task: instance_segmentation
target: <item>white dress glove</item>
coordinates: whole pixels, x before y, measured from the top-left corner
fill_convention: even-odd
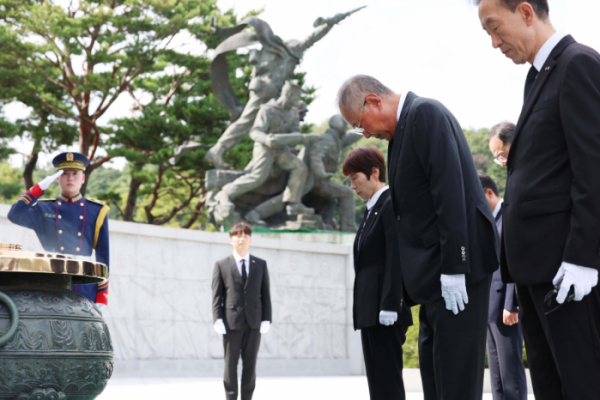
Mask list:
[[[45,191],[54,181],[64,173],[64,170],[61,170],[56,173],[43,179],[43,180],[38,183],[38,185],[41,189]]]
[[[214,324],[214,328],[215,332],[219,334],[224,335],[227,333],[226,328],[222,319],[217,319]]]
[[[442,294],[446,304],[446,308],[451,311],[456,315],[459,311],[463,311],[465,308],[465,304],[468,304],[468,297],[466,289],[466,279],[464,274],[453,275],[449,275],[441,274]]]
[[[379,316],[379,322],[381,325],[390,326],[394,324],[398,319],[398,314],[397,312],[381,310]]]
[[[261,324],[260,329],[260,333],[263,334],[267,333],[270,329],[270,321],[262,321]]]
[[[553,283],[556,287],[560,282],[560,289],[557,295],[556,300],[559,304],[563,304],[567,296],[571,286],[574,286],[574,301],[580,301],[591,292],[592,288],[596,286],[598,282],[598,270],[591,268],[574,265],[563,261],[558,272],[553,280]]]
[[[107,306],[107,305],[103,303],[95,303],[96,307],[100,310],[102,311],[103,310],[108,307]]]

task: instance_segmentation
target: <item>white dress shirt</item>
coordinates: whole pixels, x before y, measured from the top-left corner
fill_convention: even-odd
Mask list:
[[[493,211],[493,215],[494,219],[495,219],[499,212],[501,208],[501,206],[504,201],[504,200],[502,197],[496,205]]]
[[[389,186],[385,186],[374,194],[368,201],[366,206],[368,210],[367,218],[369,217],[371,210],[375,204],[376,204],[382,193],[389,189]]]
[[[247,277],[249,277],[249,265],[250,261],[249,257],[250,257],[248,252],[244,257],[243,257],[238,254],[234,251],[233,254],[240,276],[242,276],[242,260],[244,260],[245,264]]]
[[[534,60],[533,65],[538,72],[542,69],[547,60],[547,59],[552,51],[556,46],[567,34],[561,33],[556,31],[545,43],[540,49],[537,54]]]
[[[406,95],[402,94],[400,94],[401,96],[398,106],[397,113],[397,121],[399,120],[404,103],[405,103]]]

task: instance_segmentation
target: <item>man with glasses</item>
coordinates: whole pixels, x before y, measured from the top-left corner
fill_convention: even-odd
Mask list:
[[[523,330],[535,397],[546,400],[562,399],[597,400],[600,395],[600,290],[597,285],[600,266],[600,112],[600,53],[575,41],[573,37],[556,31],[549,18],[548,0],[478,0],[479,16],[482,27],[491,38],[491,45],[516,64],[531,64],[524,86],[524,104],[515,129],[507,162],[507,175],[503,219],[503,240],[501,265],[503,281],[516,283]]]
[[[515,128],[515,124],[508,122],[502,122],[497,124],[490,129],[487,138],[487,140],[490,150],[494,157],[494,162],[502,167],[506,167],[510,148]]]
[[[391,141],[388,148],[389,183],[398,240],[403,279],[407,293],[413,302],[420,304],[419,356],[425,400],[482,400],[489,294],[492,273],[498,268],[499,241],[493,215],[483,193],[468,144],[460,126],[451,112],[438,101],[419,97],[411,92],[396,94],[372,76],[357,75],[344,83],[338,93],[338,102],[343,118],[365,137]]]

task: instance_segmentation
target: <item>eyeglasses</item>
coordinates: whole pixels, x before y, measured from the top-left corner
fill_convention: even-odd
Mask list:
[[[502,166],[503,163],[507,162],[507,158],[503,156],[499,156],[493,160],[495,163],[501,166]]]
[[[366,104],[366,97],[363,104],[363,105],[361,109],[361,114],[358,125],[349,131],[355,134],[362,135],[364,134],[365,129],[360,127],[361,123],[362,123],[362,119],[364,112],[364,108]]]

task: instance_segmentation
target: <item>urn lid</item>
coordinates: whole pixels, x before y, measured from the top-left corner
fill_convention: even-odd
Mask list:
[[[108,267],[104,264],[87,260],[87,258],[70,255],[46,252],[32,252],[22,251],[22,246],[17,244],[4,244],[0,243],[0,273],[54,274],[67,275],[72,277],[72,284],[105,283],[108,279]]]

